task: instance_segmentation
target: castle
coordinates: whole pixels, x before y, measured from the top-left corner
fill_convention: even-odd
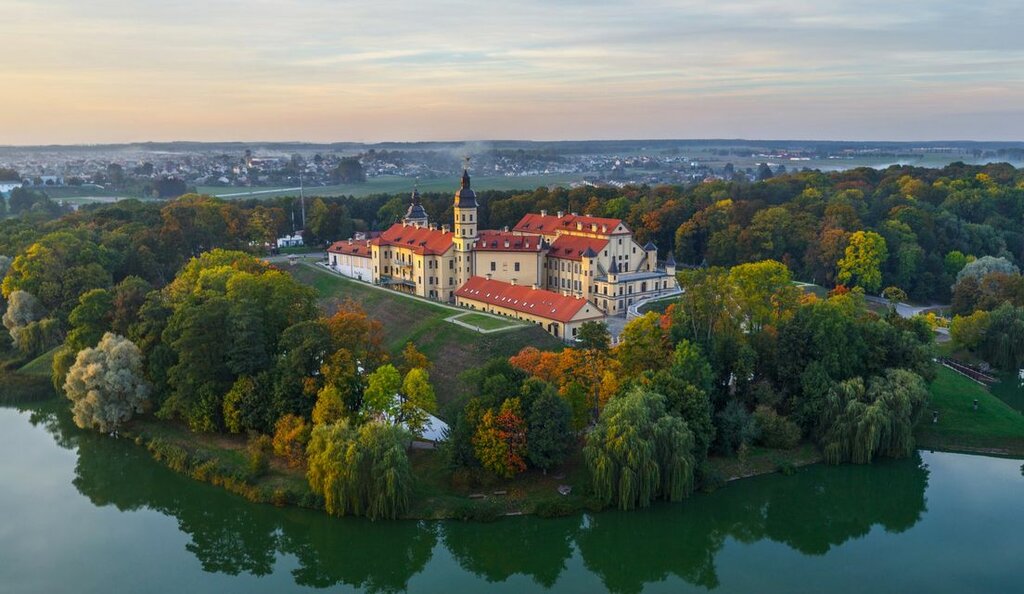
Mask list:
[[[663,269],[657,266],[657,249],[653,242],[641,247],[622,220],[564,213],[527,214],[510,230],[478,230],[478,204],[467,169],[454,199],[454,226],[431,224],[417,191],[413,192],[408,210],[402,220],[372,239],[336,241],[328,250],[330,265],[341,274],[418,296],[538,323],[556,337],[572,340],[583,322],[624,314],[634,302],[677,290],[675,263],[670,253]]]

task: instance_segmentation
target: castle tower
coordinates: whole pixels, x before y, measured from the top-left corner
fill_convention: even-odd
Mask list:
[[[669,250],[668,256],[665,263],[666,267],[666,273],[669,275],[674,277],[676,273],[676,264],[673,253]]]
[[[657,260],[657,248],[653,241],[649,241],[644,248],[647,255],[646,266],[646,270],[652,272],[656,270]]]
[[[417,188],[414,188],[411,198],[411,203],[403,219],[403,223],[420,227],[426,227],[428,224],[428,216],[421,203],[421,198]]]
[[[474,275],[472,251],[477,240],[478,212],[478,206],[475,194],[471,187],[470,177],[468,173],[468,159],[464,170],[460,189],[455,193],[454,202],[454,243],[456,251],[456,262],[457,270],[456,281],[460,286]]]

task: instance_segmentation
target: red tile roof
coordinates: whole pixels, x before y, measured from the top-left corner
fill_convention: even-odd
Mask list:
[[[396,223],[391,227],[383,232],[377,240],[381,246],[389,246],[407,248],[418,254],[439,255],[445,253],[453,244],[453,234],[445,231]]]
[[[362,257],[371,257],[372,253],[370,245],[370,241],[366,240],[361,241],[351,240],[337,241],[328,248],[328,253],[345,254]]]
[[[621,219],[606,218],[565,214],[561,217],[534,213],[529,213],[524,216],[514,228],[514,231],[520,232],[539,233],[547,235],[553,235],[560,232],[571,231],[577,231],[577,223],[583,224],[579,232],[606,234],[612,234],[620,224],[625,228],[625,232],[630,232]]]
[[[478,251],[498,251],[502,252],[521,251],[537,251],[543,237],[539,235],[527,235],[491,230],[481,230],[478,239],[473,248]]]
[[[548,257],[573,260],[581,260],[582,254],[589,248],[599,254],[607,245],[610,240],[568,235],[563,234],[558,236],[551,244],[548,253]]]
[[[507,283],[478,276],[473,276],[456,291],[456,296],[475,301],[565,323],[570,321],[589,303],[586,299],[562,295],[555,292]],[[604,316],[594,306],[595,318]]]

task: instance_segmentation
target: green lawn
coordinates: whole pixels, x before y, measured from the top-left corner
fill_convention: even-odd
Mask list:
[[[638,311],[642,314],[650,312],[664,313],[671,304],[675,303],[680,299],[679,295],[673,295],[673,296],[646,302],[642,304],[638,307]]]
[[[971,451],[1018,456],[1024,456],[1024,416],[980,385],[944,367],[939,367],[937,377],[929,387],[931,399],[916,429],[916,436],[920,447],[948,450]],[[939,410],[939,422],[933,425],[931,410]],[[979,400],[979,410],[973,410],[973,399]]]
[[[470,313],[461,315],[457,318],[459,322],[473,325],[485,330],[491,330],[505,328],[522,325],[521,323],[512,319],[504,319],[478,313]]]
[[[53,349],[30,361],[18,370],[21,374],[25,375],[50,378],[52,371],[52,362],[56,349]]]
[[[465,389],[458,377],[465,371],[479,366],[494,357],[508,357],[531,345],[543,349],[561,349],[562,343],[537,326],[529,325],[521,329],[489,334],[481,333],[447,322],[446,318],[456,315],[459,311],[420,299],[414,299],[375,288],[363,283],[338,276],[308,264],[303,263],[286,269],[301,281],[314,287],[320,294],[322,305],[329,314],[344,300],[353,299],[372,317],[381,321],[384,328],[385,347],[394,355],[398,355],[408,341],[412,341],[434,364],[430,374],[437,391],[438,404],[442,407],[462,394]]]

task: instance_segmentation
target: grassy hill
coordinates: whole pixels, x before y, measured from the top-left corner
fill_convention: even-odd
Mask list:
[[[494,357],[508,357],[531,345],[539,348],[556,350],[562,348],[562,343],[537,326],[524,324],[513,329],[490,333],[476,332],[445,320],[464,311],[447,307],[424,300],[410,298],[334,275],[309,264],[302,263],[288,268],[297,279],[314,287],[320,294],[322,305],[329,314],[345,299],[351,299],[359,303],[370,316],[381,321],[384,327],[386,347],[393,355],[397,355],[408,341],[412,341],[434,364],[431,376],[437,391],[438,404],[442,407],[463,393],[464,387],[458,378],[463,372],[479,366]],[[489,328],[500,321],[488,317],[489,323],[483,328]],[[475,318],[461,318],[468,322]]]
[[[915,434],[919,447],[1017,456],[1024,456],[1024,416],[977,383],[944,367],[939,367],[937,377],[929,387],[931,399],[917,427]],[[939,423],[932,423],[931,409],[939,411]],[[979,410],[973,410],[973,399],[979,400]]]

